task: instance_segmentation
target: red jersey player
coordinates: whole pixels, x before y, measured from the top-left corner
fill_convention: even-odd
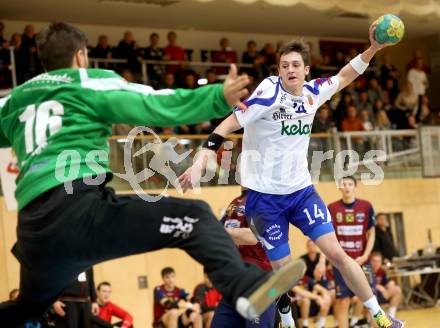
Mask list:
[[[342,199],[328,205],[329,210],[333,219],[333,223],[338,241],[345,252],[361,266],[368,264],[369,257],[374,245],[375,235],[375,224],[374,211],[372,205],[368,201],[356,198],[356,191],[357,181],[353,176],[343,177],[341,191],[342,195]],[[348,328],[348,310],[350,305],[350,301],[354,294],[349,288],[343,279],[339,271],[334,268],[334,273],[336,285],[336,291],[335,316],[340,328]],[[351,323],[353,325],[358,318],[354,318]],[[371,267],[366,269],[371,273]]]
[[[111,323],[112,321],[112,317],[114,316],[122,320],[121,328],[128,328],[132,327],[133,319],[131,315],[126,311],[113,303],[109,301],[112,290],[110,283],[106,282],[101,282],[97,288],[97,295],[99,307],[99,317],[105,321]]]

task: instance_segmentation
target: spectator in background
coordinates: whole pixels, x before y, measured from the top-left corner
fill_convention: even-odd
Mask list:
[[[360,120],[362,121],[363,127],[365,131],[370,131],[374,130],[375,127],[372,120],[370,120],[370,114],[367,110],[363,109],[365,110],[361,110],[359,114]]]
[[[122,68],[127,68],[131,70],[135,74],[140,73],[141,67],[139,60],[139,56],[137,46],[133,33],[130,31],[125,31],[123,38],[119,43],[115,51],[114,57],[116,58],[127,59],[127,65],[118,65]]]
[[[170,89],[175,89],[176,87],[175,77],[173,73],[166,73],[165,75],[163,84],[163,88]]]
[[[410,129],[417,129],[417,123],[416,119],[414,115],[411,115],[407,117],[407,127],[405,128]]]
[[[421,59],[423,60],[423,55],[421,50],[419,49],[414,49],[412,58],[408,63],[406,69],[408,71],[416,67],[417,63],[418,60]],[[425,64],[424,63],[422,68],[424,72],[425,71],[426,74],[429,74],[431,70],[429,66]]]
[[[251,40],[247,42],[247,48],[245,52],[243,53],[242,58],[242,63],[246,64],[250,64],[254,65],[254,68],[246,68],[246,71],[248,75],[254,75],[258,77],[263,77],[262,66],[264,63],[264,57],[258,53],[257,49],[257,45],[255,41]]]
[[[216,290],[209,278],[206,272],[204,270],[204,282],[195,287],[194,294],[194,300],[200,304],[203,322],[204,327],[211,328],[211,324],[214,314],[215,310],[222,298],[221,294]]]
[[[395,246],[392,233],[389,224],[387,217],[385,213],[378,213],[376,216],[376,237],[374,246],[373,251],[381,253],[383,255],[385,264],[391,263],[393,258],[399,256],[397,249]]]
[[[414,90],[413,86],[411,82],[407,80],[404,85],[404,86],[402,90],[398,95],[395,102],[395,107],[400,110],[404,111],[406,113],[415,114],[417,109],[418,103],[418,97]]]
[[[334,113],[334,119],[337,127],[340,131],[342,128],[342,122],[348,110],[348,107],[354,105],[354,101],[349,93],[343,93],[343,94],[338,104]]]
[[[18,289],[14,289],[9,292],[9,300],[14,301],[18,299],[19,294],[19,290]]]
[[[260,52],[260,54],[264,59],[264,63],[262,67],[263,69],[263,76],[267,76],[276,74],[277,72],[277,67],[278,63],[277,58],[278,58],[273,45],[272,43],[266,43],[264,47]]]
[[[333,66],[336,66],[338,71],[339,70],[344,66],[345,66],[345,60],[344,55],[342,51],[337,51],[335,55],[334,61],[333,62]]]
[[[35,31],[33,25],[26,25],[24,31],[22,35],[22,41],[21,46],[19,50],[20,54],[19,56],[22,60],[21,66],[20,75],[17,76],[18,84],[20,84],[41,73],[43,70],[41,63],[38,57],[37,52],[35,37]]]
[[[231,46],[230,48],[230,43],[228,38],[224,37],[220,39],[220,50],[218,51],[212,51],[211,54],[211,62],[228,63],[236,63],[237,61],[237,54],[234,50],[233,52]],[[229,68],[227,67],[215,67],[213,68],[217,74],[227,74]]]
[[[146,60],[150,60],[161,61],[164,55],[164,51],[159,45],[159,35],[156,33],[152,33],[149,37],[150,43],[148,47],[144,49],[143,54],[143,58]],[[148,80],[149,84],[155,88],[158,88],[160,82],[164,73],[163,65],[152,64],[148,64],[147,67]]]
[[[401,289],[393,280],[389,280],[385,271],[382,266],[382,254],[378,252],[373,252],[371,255],[371,265],[375,282],[375,291],[380,305],[381,304],[389,304],[388,315],[395,317],[397,310],[398,306],[402,303],[403,298]]]
[[[206,74],[207,84],[210,84],[219,83],[216,72],[214,70],[210,69],[208,69],[205,74]]]
[[[380,85],[377,80],[376,78],[372,78],[369,83],[369,87],[368,87],[367,91],[369,98],[370,102],[373,103],[378,99],[383,99],[383,92]]]
[[[8,46],[8,44],[6,38],[4,36],[4,27],[5,29],[4,23],[0,21],[0,48],[7,48]]]
[[[399,91],[396,83],[395,80],[394,80],[390,78],[386,80],[385,85],[383,88],[384,98],[387,97],[388,97],[390,105],[393,106],[394,106],[396,99],[399,93]]]
[[[376,120],[375,125],[376,129],[381,130],[388,130],[392,128],[392,126],[387,114],[388,113],[384,110],[379,110],[376,115]]]
[[[373,106],[369,99],[368,93],[365,91],[361,91],[359,94],[358,101],[356,104],[357,109],[359,112],[359,113],[364,110],[366,110],[371,120],[374,116]]]
[[[98,37],[98,41],[96,47],[93,48],[91,52],[90,57],[94,58],[107,59],[111,59],[112,57],[112,50],[109,44],[108,36],[103,34]],[[107,69],[112,67],[112,65],[108,63],[99,63],[98,67],[101,68],[107,68]]]
[[[426,72],[422,69],[424,68],[423,59],[419,58],[415,61],[415,66],[408,71],[407,80],[408,81],[413,85],[414,93],[418,96],[426,95],[425,94],[428,87],[428,80]]]
[[[112,288],[110,283],[105,281],[98,284],[97,291],[97,302],[99,306],[99,317],[106,322],[112,323],[112,318],[116,317],[122,321],[118,324],[114,324],[123,328],[128,328],[132,327],[133,321],[133,317],[125,310],[116,305],[110,301],[110,297],[112,292]]]
[[[393,80],[395,86],[398,87],[398,72],[396,67],[392,64],[391,57],[389,54],[385,53],[382,57],[382,64],[380,68],[380,82],[383,87],[387,86],[386,85],[387,80],[389,79]]]
[[[329,119],[330,113],[328,105],[325,102],[319,109],[316,117],[313,123],[312,129],[312,133],[324,133],[329,132],[332,127],[331,120]]]
[[[197,75],[194,70],[190,70],[186,72],[183,78],[183,83],[182,87],[186,89],[196,89],[198,86],[197,80],[198,81]]]
[[[167,37],[168,41],[168,45],[164,49],[164,60],[178,61],[183,62],[186,60],[186,56],[185,52],[183,48],[177,45],[177,34],[173,31],[169,31]],[[166,72],[176,74],[182,69],[182,65],[176,65],[167,65]]]
[[[429,98],[425,95],[420,97],[422,98],[421,99],[419,107],[416,116],[416,121],[421,123],[424,124],[430,124],[431,120],[431,110],[429,104]]]
[[[174,269],[170,267],[166,267],[161,272],[163,283],[162,285],[155,288],[154,293],[154,327],[157,327],[160,323],[164,324],[166,328],[177,328],[182,326],[185,327],[192,325],[193,328],[202,328],[202,319],[200,313],[200,308],[199,304],[193,304],[189,302],[189,294],[183,289],[177,287],[175,282],[176,276]]]
[[[344,118],[341,124],[341,131],[345,132],[364,131],[365,129],[363,123],[357,116],[357,110],[355,106],[354,105],[350,105],[347,109],[347,114],[346,118]]]

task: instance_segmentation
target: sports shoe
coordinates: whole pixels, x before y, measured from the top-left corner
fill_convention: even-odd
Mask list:
[[[375,315],[373,317],[376,323],[379,328],[403,328],[404,326],[404,322],[397,319],[395,319],[386,315],[382,310]]]
[[[292,288],[304,275],[306,268],[305,264],[303,260],[298,259],[291,262],[277,271],[276,271],[264,282],[255,290],[252,293],[249,297],[239,297],[236,303],[236,308],[237,312],[247,319],[252,321],[256,319],[256,317],[263,313],[278,297]]]

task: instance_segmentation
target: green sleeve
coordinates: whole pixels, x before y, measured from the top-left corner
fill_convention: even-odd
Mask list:
[[[215,118],[220,118],[225,116],[230,113],[230,108],[225,99],[223,93],[223,84],[206,86],[193,90],[178,89],[176,90],[160,90],[156,91],[150,88],[143,86],[126,83],[129,87],[122,90],[116,90],[96,91],[94,99],[100,103],[96,107],[98,119],[112,124],[119,123],[124,123],[134,125],[169,126],[174,126],[184,124],[194,124]]]
[[[7,105],[7,101],[9,98],[10,97],[5,97],[7,98],[0,99],[0,148],[11,147],[11,144],[9,140],[8,140],[2,127],[2,111],[4,114],[4,111]]]

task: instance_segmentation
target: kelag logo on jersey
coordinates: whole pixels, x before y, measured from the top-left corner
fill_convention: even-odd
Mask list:
[[[290,125],[285,123],[285,121],[282,121],[281,131],[281,135],[293,136],[296,135],[310,135],[311,133],[312,128],[312,124],[303,124],[301,120],[298,120],[298,124],[294,124],[296,123]]]

